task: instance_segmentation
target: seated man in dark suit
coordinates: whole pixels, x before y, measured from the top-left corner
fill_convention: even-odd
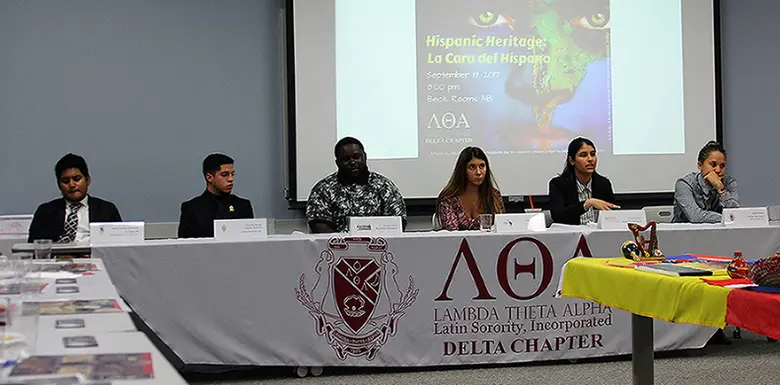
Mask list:
[[[201,238],[214,236],[213,223],[214,219],[245,219],[254,217],[250,201],[239,197],[232,194],[234,182],[234,160],[225,154],[211,154],[204,159],[202,171],[206,181],[206,190],[200,195],[182,204],[178,232],[179,238]]]
[[[69,153],[61,158],[55,165],[55,174],[62,197],[40,205],[35,212],[29,231],[28,243],[38,239],[50,239],[54,242],[65,243],[71,242],[82,243],[88,243],[90,234],[89,223],[94,222],[122,222],[121,217],[115,204],[87,194],[91,180],[86,162],[83,157]]]

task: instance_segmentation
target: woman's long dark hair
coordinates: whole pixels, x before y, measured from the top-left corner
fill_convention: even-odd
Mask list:
[[[586,138],[582,137],[577,137],[569,143],[567,154],[567,157],[565,161],[565,167],[560,175],[566,180],[572,182],[570,183],[575,183],[576,174],[574,165],[570,163],[570,159],[574,160],[580,148],[584,145],[589,145],[596,149],[594,143],[590,140]],[[593,174],[596,174],[595,170]]]
[[[465,191],[468,183],[467,172],[467,165],[474,158],[485,161],[486,168],[484,181],[479,187],[479,197],[481,206],[493,214],[502,213],[504,209],[503,205],[497,185],[493,177],[487,157],[483,150],[477,147],[466,147],[461,152],[456,162],[455,168],[447,184],[440,193],[437,200],[437,213],[442,200],[450,197],[462,195]]]

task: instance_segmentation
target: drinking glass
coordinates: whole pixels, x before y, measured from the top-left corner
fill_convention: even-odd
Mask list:
[[[48,239],[38,239],[34,241],[34,251],[35,259],[51,259],[52,240]]]

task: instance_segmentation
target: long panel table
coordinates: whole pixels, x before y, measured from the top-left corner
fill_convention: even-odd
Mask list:
[[[386,238],[351,238],[344,234],[325,236],[304,235],[272,236],[265,240],[230,242],[210,240],[180,240],[148,241],[143,244],[93,248],[93,255],[105,261],[115,286],[136,312],[186,364],[325,366],[426,366],[567,359],[631,353],[630,314],[584,300],[555,298],[562,265],[575,256],[614,257],[621,243],[632,238],[628,231],[601,231],[586,227],[555,226],[545,231],[513,234],[458,232],[409,233]],[[752,228],[726,228],[715,226],[659,226],[660,247],[669,255],[691,252],[729,255],[737,248],[748,257],[774,254],[780,245],[780,227]],[[702,348],[715,328],[655,322],[655,350]]]

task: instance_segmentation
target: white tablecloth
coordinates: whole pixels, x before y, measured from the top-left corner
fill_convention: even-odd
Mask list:
[[[370,240],[331,239],[327,236],[274,236],[266,240],[241,242],[197,241],[157,241],[144,244],[95,248],[92,255],[103,259],[118,290],[167,345],[187,364],[320,365],[412,366],[531,361],[625,354],[630,353],[629,314],[583,301],[554,298],[562,264],[587,248],[594,257],[615,257],[621,243],[632,238],[628,231],[601,231],[580,227],[556,226],[543,232],[507,235],[472,232],[416,233]],[[669,256],[688,252],[729,255],[740,249],[747,258],[774,254],[780,244],[780,227],[740,229],[704,225],[661,226],[659,233],[661,247]],[[656,350],[703,347],[714,329],[656,322]]]

